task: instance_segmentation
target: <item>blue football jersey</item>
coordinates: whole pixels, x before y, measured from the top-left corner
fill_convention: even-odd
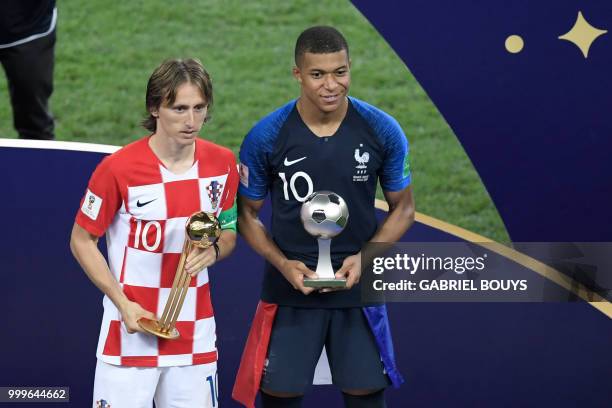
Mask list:
[[[265,117],[251,129],[245,138],[240,150],[241,182],[238,193],[252,200],[263,200],[270,191],[272,207],[271,234],[275,242],[288,259],[300,260],[314,271],[318,256],[318,240],[306,232],[300,220],[301,205],[312,192],[326,190],[335,192],[345,200],[349,211],[348,223],[344,231],[331,240],[331,254],[334,270],[338,269],[346,257],[357,253],[377,230],[374,202],[378,180],[385,191],[401,191],[411,183],[407,140],[397,121],[380,109],[350,96],[347,113],[335,134],[320,138],[310,130],[300,117],[294,100]],[[268,264],[264,276],[262,300],[283,305],[310,307],[361,307],[359,284],[351,290],[323,294],[313,293],[307,296],[293,289],[280,272]]]

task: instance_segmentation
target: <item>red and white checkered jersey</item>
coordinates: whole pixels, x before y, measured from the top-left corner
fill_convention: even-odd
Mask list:
[[[235,159],[230,150],[201,139],[196,140],[195,158],[193,166],[183,174],[177,175],[167,170],[150,148],[147,137],[128,145],[103,160],[94,171],[76,218],[78,224],[95,236],[106,234],[109,267],[128,298],[160,317],[170,292],[185,238],[185,222],[190,215],[201,210],[218,214],[233,207],[238,181]],[[215,324],[210,295],[208,271],[205,269],[193,278],[176,324],[181,338],[174,340],[165,340],[149,334],[140,333],[128,334],[119,311],[108,297],[103,297],[104,312],[97,352],[98,359],[111,364],[129,366],[176,366],[209,363],[217,360]]]

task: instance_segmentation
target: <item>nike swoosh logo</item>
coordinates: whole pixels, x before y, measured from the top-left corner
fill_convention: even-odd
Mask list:
[[[139,208],[144,206],[156,200],[157,198],[146,202],[141,203],[138,199],[137,203],[137,207],[139,207]]]
[[[303,157],[295,160],[289,161],[287,157],[284,160],[284,165],[286,166],[290,166],[299,162],[307,158],[306,156]]]

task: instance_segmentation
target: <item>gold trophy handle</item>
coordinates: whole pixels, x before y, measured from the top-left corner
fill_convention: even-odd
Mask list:
[[[147,332],[165,339],[177,339],[180,335],[175,325],[192,277],[185,272],[184,268],[186,260],[193,246],[193,245],[187,238],[184,243],[171,290],[164,311],[160,320],[156,321],[143,318],[138,321],[139,325]]]

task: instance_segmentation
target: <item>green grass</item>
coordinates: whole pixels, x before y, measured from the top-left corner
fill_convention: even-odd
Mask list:
[[[316,24],[334,25],[344,33],[350,43],[353,66],[351,94],[378,106],[398,119],[410,140],[415,199],[419,211],[499,241],[508,242],[508,237],[498,214],[472,165],[447,124],[403,63],[361,14],[347,1],[286,1],[248,2],[231,0],[198,2],[157,0],[119,1],[66,0],[59,3],[58,41],[56,51],[55,92],[52,99],[52,108],[57,120],[56,131],[58,140],[68,140],[123,145],[146,134],[139,124],[144,115],[144,98],[146,82],[153,69],[165,58],[193,56],[201,59],[213,77],[215,97],[213,120],[203,129],[202,136],[238,151],[243,136],[259,118],[298,94],[299,88],[291,76],[293,46],[297,35],[306,27]],[[0,75],[0,136],[15,137],[5,79]]]

